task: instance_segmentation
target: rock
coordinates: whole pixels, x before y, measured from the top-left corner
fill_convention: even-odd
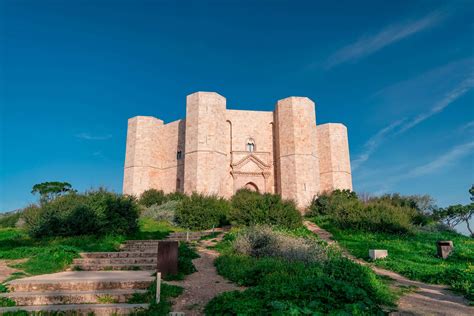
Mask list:
[[[375,249],[369,249],[369,256],[371,260],[374,260],[386,258],[388,256],[388,252],[387,250]]]

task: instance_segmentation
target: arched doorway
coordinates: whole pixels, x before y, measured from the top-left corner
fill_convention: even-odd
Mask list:
[[[257,186],[252,182],[247,182],[249,183],[245,184],[244,188],[250,190],[250,191],[259,192],[259,190]]]

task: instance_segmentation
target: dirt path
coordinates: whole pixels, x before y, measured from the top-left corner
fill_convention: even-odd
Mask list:
[[[185,280],[181,281],[167,281],[166,283],[180,286],[184,288],[183,294],[175,299],[173,303],[173,312],[183,312],[186,316],[195,315],[203,315],[206,304],[214,297],[224,292],[243,289],[225,279],[217,273],[214,263],[215,258],[219,255],[216,251],[206,248],[216,244],[218,239],[208,240],[199,241],[196,249],[201,258],[194,259],[193,262],[197,270],[197,272],[187,276]]]
[[[0,283],[1,283],[8,278],[11,274],[15,272],[19,272],[20,270],[13,268],[9,267],[9,265],[20,263],[25,261],[25,259],[21,259],[19,260],[0,260]]]
[[[398,302],[398,311],[390,314],[394,316],[403,315],[420,315],[453,316],[474,315],[474,308],[468,306],[468,301],[464,298],[449,291],[445,286],[428,284],[410,280],[394,272],[374,266],[349,254],[344,248],[343,251],[344,255],[356,262],[360,264],[369,266],[376,274],[393,279],[393,286],[400,289],[412,288],[413,290],[401,297]],[[305,225],[307,228],[329,244],[336,244],[330,233],[311,222],[305,221]]]

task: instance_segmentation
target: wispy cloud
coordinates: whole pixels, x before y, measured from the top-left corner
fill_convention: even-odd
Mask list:
[[[436,25],[444,19],[448,14],[448,10],[437,10],[421,18],[388,26],[376,33],[371,35],[365,36],[337,51],[328,58],[324,66],[328,69],[343,63],[355,61],[368,56],[380,50],[389,45]]]
[[[462,132],[469,131],[474,129],[474,121],[471,121],[463,125],[459,128],[459,131]]]
[[[470,142],[459,144],[436,157],[432,158],[429,162],[415,166],[411,166],[403,165],[376,171],[369,175],[370,180],[366,177],[360,179],[366,189],[373,192],[373,194],[378,195],[392,191],[393,186],[406,180],[414,179],[432,174],[449,167],[459,162],[459,160],[474,152],[474,141],[470,141]],[[373,191],[369,189],[373,187]]]
[[[109,134],[105,135],[92,135],[88,133],[78,133],[80,134],[76,134],[75,137],[80,139],[87,140],[96,140],[98,141],[103,140],[107,140],[113,137]]]
[[[386,139],[392,133],[394,129],[401,125],[404,121],[403,119],[394,122],[384,128],[380,130],[367,141],[364,145],[364,151],[355,159],[351,162],[351,166],[354,171],[363,163],[369,159],[372,154]]]
[[[414,168],[400,178],[409,178],[416,177],[432,173],[453,163],[464,156],[468,154],[474,150],[474,141],[462,144],[456,146],[446,153],[443,154],[428,163]]]
[[[472,76],[462,81],[459,85],[449,92],[438,102],[428,111],[420,114],[410,121],[405,124],[397,133],[398,134],[402,133],[410,129],[419,124],[425,120],[438,113],[442,111],[452,103],[465,94],[474,87],[474,77]]]
[[[379,96],[384,95],[388,95],[389,99],[400,100],[402,95],[407,95],[402,102],[409,106],[415,107],[420,102],[426,103],[425,106],[431,102],[431,106],[426,111],[411,114],[408,119],[398,120],[392,122],[372,136],[363,146],[361,152],[357,158],[352,161],[352,168],[355,170],[368,160],[375,151],[386,139],[397,136],[404,133],[433,116],[440,113],[457,100],[474,88],[474,72],[472,72],[474,59],[469,59],[456,62],[427,73],[414,80],[410,80],[401,84],[397,84],[378,93]],[[415,91],[417,86],[427,95],[423,98],[417,97],[410,102],[408,95],[410,91]],[[449,91],[444,86],[444,79],[442,84],[437,83],[440,77],[452,79],[449,83]],[[461,129],[465,130],[472,127],[474,123],[470,122]],[[443,94],[439,94],[443,87],[448,91]],[[389,101],[389,106],[398,106],[397,102],[391,103]],[[436,87],[431,89],[427,82]]]

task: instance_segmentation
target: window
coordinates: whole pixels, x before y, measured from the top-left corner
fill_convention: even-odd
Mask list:
[[[249,139],[247,142],[246,147],[247,147],[247,151],[250,152],[254,152],[255,150],[255,143],[253,139]]]
[[[178,151],[177,154],[177,160],[183,159],[182,158],[182,151]]]

